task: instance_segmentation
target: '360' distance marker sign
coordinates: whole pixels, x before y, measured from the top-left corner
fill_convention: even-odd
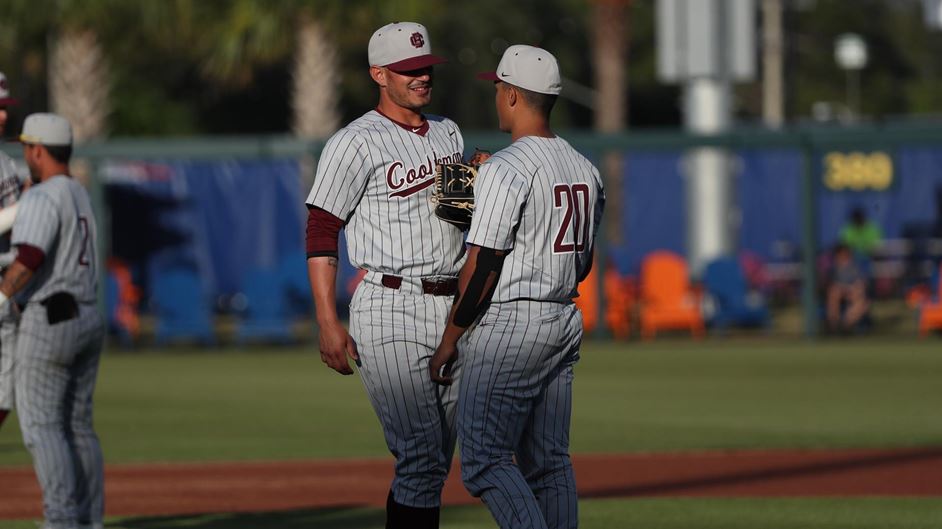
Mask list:
[[[880,151],[868,152],[830,152],[823,157],[824,163],[823,183],[826,188],[833,191],[886,191],[894,184],[894,169],[892,159],[887,153]]]

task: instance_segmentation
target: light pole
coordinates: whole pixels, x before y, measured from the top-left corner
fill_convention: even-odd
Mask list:
[[[656,0],[658,76],[663,82],[683,84],[684,88],[684,127],[694,135],[721,135],[732,126],[731,83],[752,81],[755,76],[756,0]],[[699,277],[707,263],[720,256],[733,254],[736,250],[736,210],[734,181],[727,151],[721,148],[701,146],[690,150],[687,157],[685,191],[687,203],[687,256],[693,275]]]
[[[846,33],[838,36],[835,42],[835,58],[838,66],[846,71],[846,103],[849,109],[851,120],[855,120],[860,113],[860,70],[866,66],[868,59],[867,45],[861,36],[851,33]]]

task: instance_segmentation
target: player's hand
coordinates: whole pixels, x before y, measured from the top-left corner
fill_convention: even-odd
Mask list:
[[[453,344],[441,343],[436,350],[430,361],[429,370],[432,381],[441,385],[449,386],[453,383],[452,370],[455,363],[458,358],[458,354],[457,347]]]
[[[475,151],[468,161],[468,165],[479,166],[489,159],[492,155],[489,151],[481,150],[476,148]]]
[[[319,339],[320,352],[322,361],[340,374],[347,375],[353,374],[353,370],[349,364],[348,357],[354,360],[359,366],[359,358],[355,342],[343,326],[338,322],[320,326]]]

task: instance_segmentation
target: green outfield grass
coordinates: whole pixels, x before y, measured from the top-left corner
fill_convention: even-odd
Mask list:
[[[669,339],[652,343],[588,343],[577,367],[572,442],[574,452],[668,451],[730,448],[807,447],[870,447],[942,445],[942,421],[937,420],[942,406],[942,344],[937,340],[903,342],[857,339],[824,343],[710,340],[700,343]],[[109,462],[186,461],[386,456],[379,426],[358,377],[342,377],[325,368],[311,348],[208,351],[179,349],[130,353],[108,352],[103,360],[96,400],[96,423]],[[14,419],[0,429],[0,465],[28,464]]]
[[[585,500],[580,502],[580,528],[588,529],[853,529],[935,529],[942,514],[942,499],[869,498],[865,499],[810,499],[665,499]],[[331,509],[242,514],[226,514],[156,517],[135,517],[109,520],[107,528],[115,529],[383,529],[384,513],[378,509],[356,508]],[[444,509],[441,524],[442,529],[497,529],[485,507],[454,507]],[[0,521],[1,529],[36,529],[35,523],[30,521]]]
[[[942,446],[942,389],[942,345],[937,341],[882,341],[864,340],[780,343],[770,339],[689,341],[669,339],[650,343],[587,343],[577,369],[572,439],[574,452],[673,451],[731,448]],[[96,420],[109,463],[385,456],[380,429],[357,377],[342,377],[327,370],[311,348],[235,350],[171,350],[105,354],[97,397]],[[616,499],[580,501],[582,528],[593,529],[632,527],[651,529],[804,529],[843,528],[866,529],[937,527],[942,516],[942,499],[874,498],[810,499]],[[267,528],[371,529],[383,527],[383,513],[378,509],[355,508],[261,513],[112,519],[111,529],[244,529]],[[445,508],[442,527],[458,529],[495,528],[484,507]],[[15,465],[29,462],[13,420],[0,431],[0,465]],[[0,521],[0,529],[34,529],[34,521]]]

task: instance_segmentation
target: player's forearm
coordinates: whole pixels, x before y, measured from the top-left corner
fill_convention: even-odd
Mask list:
[[[317,321],[321,325],[337,323],[339,319],[336,308],[336,283],[338,264],[338,258],[330,256],[314,257],[308,259],[308,270],[309,280],[314,301]]]
[[[477,318],[486,308],[492,298],[500,273],[505,252],[475,246],[471,246],[469,250],[467,260],[459,274],[458,283],[458,292],[450,312],[447,325],[442,338],[442,343],[449,344],[455,344]]]
[[[6,270],[0,283],[0,293],[7,297],[11,297],[21,290],[22,290],[32,277],[34,272],[27,267],[22,263],[18,261],[14,261]]]
[[[441,341],[442,344],[451,345],[455,345],[468,328],[467,326],[460,326],[455,323],[455,316],[466,295],[469,282],[473,273],[473,266],[469,266],[473,257],[469,256],[468,260],[459,273],[457,292],[452,306],[449,313],[446,325]]]
[[[465,327],[460,327],[454,324],[450,319],[440,341],[441,344],[449,346],[455,346],[468,329]]]

